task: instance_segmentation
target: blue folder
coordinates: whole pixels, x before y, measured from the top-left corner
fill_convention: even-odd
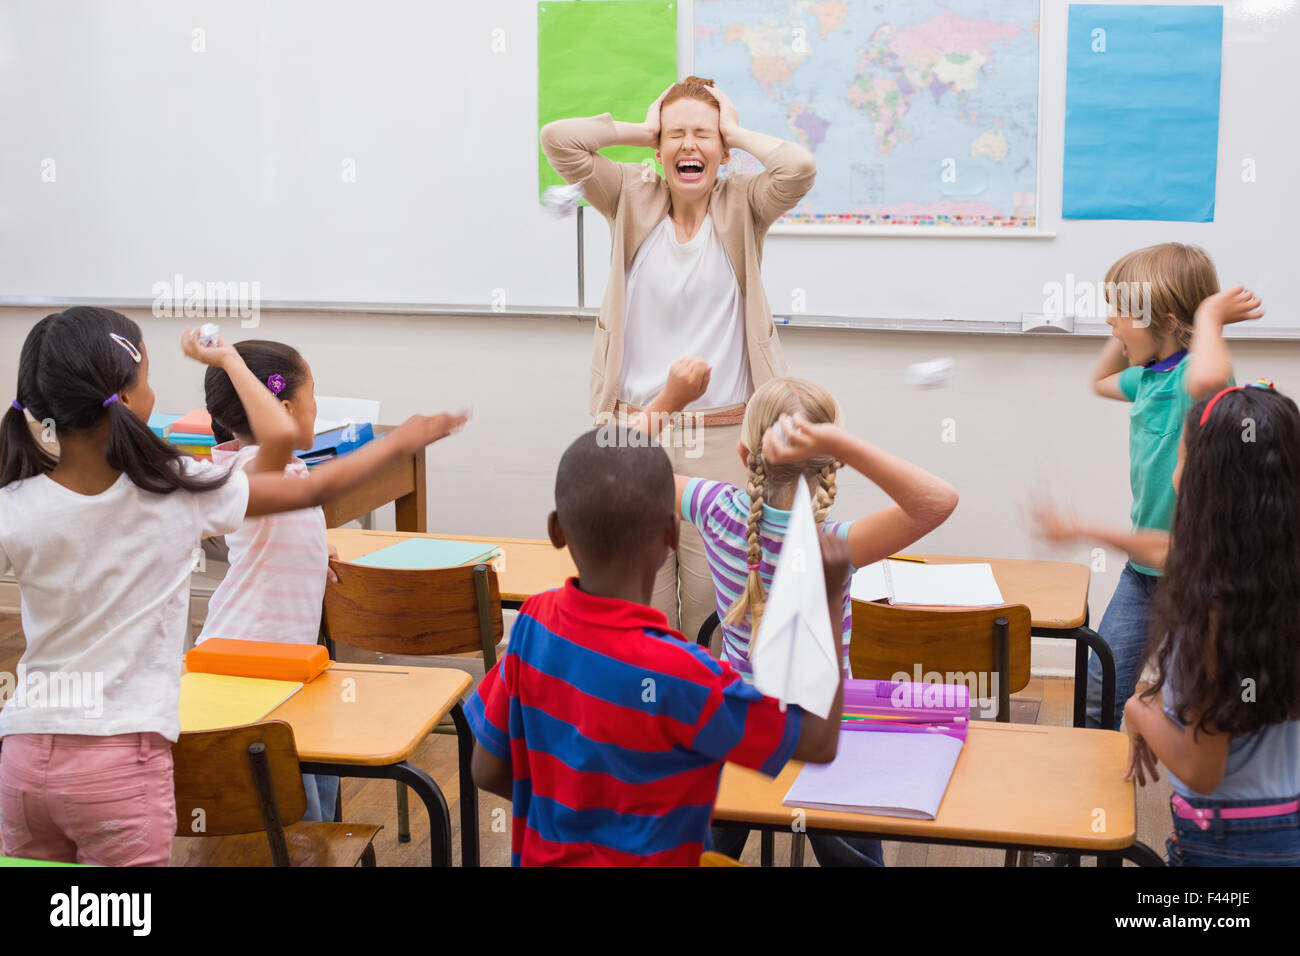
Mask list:
[[[367,423],[347,426],[318,434],[311,449],[295,451],[294,454],[310,467],[349,453],[374,439],[373,425]]]
[[[410,538],[351,561],[350,563],[370,567],[393,569],[435,569],[456,567],[488,560],[501,552],[498,546],[486,543],[448,540],[429,538]]]

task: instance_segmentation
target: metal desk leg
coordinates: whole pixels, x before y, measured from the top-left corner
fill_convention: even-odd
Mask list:
[[[766,868],[774,866],[774,832],[764,829],[760,833],[761,841],[761,866]]]
[[[404,761],[396,764],[377,766],[308,762],[301,762],[300,767],[303,773],[395,780],[411,788],[424,803],[430,822],[430,839],[431,867],[450,867],[452,863],[450,843],[451,827],[449,809],[441,791],[431,777],[417,765]]]
[[[474,746],[474,738],[461,705],[457,703],[450,712],[455,724],[458,748],[461,832],[462,842],[462,867],[478,867],[480,863],[478,790],[472,777],[472,758]]]

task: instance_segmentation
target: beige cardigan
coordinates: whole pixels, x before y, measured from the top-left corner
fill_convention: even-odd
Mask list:
[[[622,367],[626,308],[626,273],[642,242],[670,211],[670,195],[666,181],[646,165],[613,162],[596,151],[616,143],[615,128],[609,113],[600,116],[554,121],[541,130],[541,145],[551,165],[567,183],[583,182],[585,199],[609,221],[611,229],[611,271],[597,324],[591,366],[590,411],[594,416],[614,410]],[[795,144],[786,142],[774,152],[762,173],[755,175],[732,175],[716,182],[708,207],[744,296],[747,355],[755,388],[787,371],[760,276],[763,237],[772,223],[799,202],[812,186],[817,169],[810,153]]]

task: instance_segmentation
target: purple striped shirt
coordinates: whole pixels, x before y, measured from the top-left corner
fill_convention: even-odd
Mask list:
[[[715,588],[716,602],[723,632],[723,656],[748,682],[752,682],[752,670],[749,659],[752,624],[748,617],[734,626],[724,621],[728,611],[744,589],[747,573],[747,532],[751,501],[745,492],[728,483],[694,477],[686,485],[680,505],[683,518],[693,524],[700,532]],[[762,556],[759,571],[765,589],[770,589],[776,564],[789,522],[790,512],[764,504],[759,529]],[[842,642],[842,662],[845,674],[849,674],[848,652],[852,622],[849,585],[846,580],[843,599]],[[827,520],[822,528],[826,533],[846,538],[851,524]]]

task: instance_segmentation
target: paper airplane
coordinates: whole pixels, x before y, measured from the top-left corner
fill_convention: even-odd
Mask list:
[[[802,476],[797,485],[788,528],[750,656],[755,686],[762,694],[779,699],[783,708],[791,702],[824,719],[829,718],[840,677],[839,652],[832,647],[832,623],[829,613],[820,547],[810,494]]]

